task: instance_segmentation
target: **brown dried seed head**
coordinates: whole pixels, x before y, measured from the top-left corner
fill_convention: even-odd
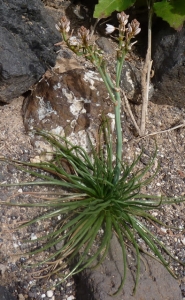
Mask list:
[[[117,14],[117,18],[120,24],[126,25],[128,22],[129,15],[126,15],[123,10],[122,12]]]
[[[139,28],[140,24],[135,18],[134,20],[132,20],[130,25],[132,29],[133,35],[137,35],[141,30],[141,28]]]
[[[81,39],[84,44],[87,44],[90,38],[90,34],[89,33],[90,31],[83,26],[81,26],[78,32],[78,35]]]

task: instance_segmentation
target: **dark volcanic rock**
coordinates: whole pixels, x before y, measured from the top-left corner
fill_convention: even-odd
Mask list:
[[[111,299],[120,300],[150,300],[148,299],[157,300],[181,300],[182,298],[178,282],[174,279],[162,265],[158,262],[145,255],[142,255],[140,274],[140,278],[135,296],[133,295],[133,291],[135,280],[136,269],[134,264],[134,260],[128,257],[127,277],[122,291],[116,296],[112,297],[111,295],[115,293],[120,285],[123,272],[123,260],[121,248],[116,237],[113,236],[109,253],[109,255],[101,265],[95,269],[91,270],[87,270],[78,278],[77,293],[77,299],[82,300],[113,300]]]
[[[10,0],[2,0],[0,3],[0,66],[0,102],[9,102],[16,97],[27,91],[45,72],[49,66],[54,66],[56,55],[56,48],[54,44],[62,40],[60,34],[55,28],[55,25],[53,20],[48,14],[40,0],[18,0],[14,1]]]
[[[0,299],[3,300],[16,300],[15,297],[12,296],[4,287],[0,286]]]
[[[140,104],[141,102],[141,70],[142,66],[139,62],[137,65],[134,63],[125,61],[125,62],[123,65],[123,66],[121,74],[121,80],[120,85],[121,87],[125,92],[129,101],[135,104]],[[149,97],[151,96],[150,94]]]
[[[158,104],[165,104],[174,105],[180,107],[185,107],[185,101],[184,97],[185,91],[185,35],[185,27],[178,31],[166,26],[166,28],[158,32],[154,39],[153,50],[153,65],[155,73],[154,79],[153,81],[155,85],[156,90],[154,95],[152,99]]]

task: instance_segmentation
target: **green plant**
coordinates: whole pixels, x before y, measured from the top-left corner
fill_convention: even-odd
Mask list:
[[[39,182],[20,183],[19,185],[51,185],[62,189],[52,192],[52,197],[41,198],[46,201],[32,204],[15,204],[19,206],[32,207],[47,207],[48,211],[36,218],[22,225],[21,227],[28,226],[35,222],[62,215],[62,219],[54,230],[36,240],[42,242],[43,246],[30,253],[37,254],[63,242],[63,246],[44,260],[40,264],[50,264],[45,269],[50,275],[60,271],[67,265],[72,265],[70,273],[63,277],[63,280],[93,265],[98,259],[98,265],[102,262],[108,252],[113,230],[116,234],[121,246],[124,264],[124,272],[121,284],[117,292],[120,291],[125,282],[127,266],[127,243],[132,244],[136,251],[137,265],[135,291],[138,282],[140,269],[140,248],[138,242],[138,237],[142,238],[150,250],[152,257],[159,260],[170,273],[175,276],[170,267],[170,259],[177,260],[143,222],[165,225],[148,212],[154,209],[160,209],[161,204],[170,204],[176,202],[184,201],[184,199],[166,199],[158,196],[154,196],[141,193],[141,188],[149,183],[155,175],[157,171],[150,177],[146,179],[147,172],[151,169],[156,157],[157,149],[146,167],[142,169],[138,167],[142,153],[134,159],[130,165],[122,161],[122,132],[120,119],[121,105],[120,75],[125,55],[132,47],[131,40],[140,32],[139,23],[135,20],[128,24],[128,17],[123,11],[118,15],[119,27],[116,73],[116,81],[112,80],[106,69],[106,63],[101,52],[95,45],[90,43],[90,32],[82,26],[77,37],[69,36],[70,22],[64,17],[56,28],[61,31],[65,43],[78,55],[83,55],[95,65],[102,77],[112,100],[115,112],[116,136],[116,149],[114,162],[114,149],[112,143],[114,132],[111,132],[108,120],[104,120],[100,132],[101,148],[97,149],[92,145],[89,138],[92,152],[88,153],[81,147],[72,145],[67,139],[42,131],[36,132],[50,143],[54,148],[53,158],[50,162],[31,163],[11,161],[26,172],[43,180]],[[111,25],[107,25],[107,32],[113,32],[116,28]],[[98,240],[98,246],[96,251],[93,250],[93,242]],[[169,260],[167,261],[163,256],[163,252],[167,253]],[[99,237],[99,232],[102,227],[103,235]],[[73,265],[75,257],[79,260]],[[23,169],[23,165],[29,167]],[[16,205],[9,202],[8,205]]]
[[[145,60],[141,74],[141,84],[142,102],[142,106],[141,119],[140,126],[136,126],[136,122],[134,119],[134,115],[132,118],[135,128],[140,136],[144,136],[148,112],[149,88],[151,75],[152,65],[153,62],[151,58],[152,32],[152,23],[153,13],[160,17],[165,21],[172,27],[177,30],[181,29],[184,23],[185,19],[185,9],[184,0],[121,0],[123,1],[115,0],[110,1],[108,0],[99,0],[97,5],[95,7],[94,13],[94,17],[97,18],[97,23],[101,19],[109,16],[115,11],[121,11],[131,7],[136,7],[136,17],[137,15],[137,9],[140,7],[145,7],[148,12],[148,41],[147,52]]]
[[[98,260],[98,265],[103,261],[109,249],[112,233],[115,232],[121,245],[124,264],[124,272],[121,285],[115,294],[119,293],[123,286],[126,278],[127,264],[127,244],[131,244],[135,248],[137,261],[137,265],[136,280],[134,290],[135,292],[139,278],[140,266],[140,249],[138,238],[141,238],[146,244],[150,250],[147,254],[160,261],[169,272],[175,277],[175,275],[170,267],[171,259],[178,261],[168,250],[164,245],[150,230],[147,226],[143,224],[143,219],[149,224],[157,224],[168,227],[149,213],[152,210],[156,210],[160,209],[161,205],[169,205],[175,202],[185,201],[183,200],[171,199],[166,199],[159,196],[154,196],[140,193],[140,189],[150,183],[157,171],[151,177],[144,179],[146,174],[151,168],[156,158],[157,148],[153,156],[146,167],[138,170],[138,166],[142,153],[134,159],[131,165],[124,162],[119,164],[121,165],[119,178],[115,183],[115,174],[113,166],[113,154],[111,142],[108,133],[106,147],[106,157],[102,150],[98,154],[93,147],[91,155],[89,155],[80,147],[74,146],[65,139],[40,130],[37,134],[43,137],[55,148],[53,160],[51,162],[31,163],[12,161],[18,166],[24,165],[29,167],[29,169],[20,168],[34,176],[42,179],[44,181],[23,183],[21,185],[51,185],[55,187],[60,187],[61,191],[57,190],[52,192],[50,197],[40,197],[45,201],[36,203],[8,204],[26,207],[44,207],[48,208],[47,212],[36,218],[23,224],[19,228],[25,227],[37,222],[59,216],[63,216],[54,230],[32,242],[42,242],[42,247],[32,251],[31,254],[38,254],[55,246],[63,241],[63,246],[40,263],[43,265],[49,263],[48,267],[44,267],[44,271],[48,271],[47,276],[57,273],[64,269],[67,265],[74,265],[69,273],[63,277],[63,281],[70,276],[78,273],[88,267],[97,267],[93,263]],[[93,250],[93,244],[98,240],[98,246],[96,251]],[[164,252],[168,255],[169,259],[168,261],[162,256]],[[103,235],[99,238],[99,232],[102,227]],[[37,170],[42,170],[46,173],[37,172]],[[74,264],[75,257],[79,260]],[[66,171],[66,163],[68,168],[69,172]]]
[[[125,10],[137,3],[137,7],[142,6],[153,6],[154,11],[158,17],[161,17],[164,21],[168,22],[170,26],[176,29],[179,29],[183,24],[185,20],[185,9],[184,0],[156,0],[158,1],[152,0],[121,0],[123,1],[115,0],[110,1],[108,0],[99,0],[98,3],[95,8],[94,15],[95,18],[104,18],[110,16],[112,12]]]
[[[82,26],[78,33],[78,37],[73,36],[69,35],[70,23],[64,16],[56,27],[61,33],[64,41],[70,49],[78,55],[84,55],[96,68],[100,74],[103,80],[108,91],[114,107],[115,116],[116,134],[117,141],[116,154],[115,182],[119,179],[120,170],[120,166],[122,158],[122,136],[121,119],[120,115],[121,111],[121,94],[123,93],[125,101],[125,104],[129,112],[136,129],[140,132],[140,130],[136,123],[129,104],[125,94],[120,87],[120,83],[121,73],[126,53],[131,50],[136,41],[131,42],[134,37],[141,31],[140,27],[140,23],[135,19],[128,23],[129,14],[128,16],[123,12],[117,14],[119,25],[119,27],[117,28],[107,23],[106,33],[109,34],[118,29],[119,35],[117,39],[118,43],[117,55],[116,74],[116,79],[115,81],[111,78],[106,66],[106,61],[103,56],[103,52],[93,43],[91,43],[91,36],[89,30]]]

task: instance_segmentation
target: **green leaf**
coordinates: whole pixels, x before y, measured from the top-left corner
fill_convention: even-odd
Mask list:
[[[134,4],[136,0],[99,0],[99,3],[95,6],[94,17],[95,18],[105,18],[111,15],[112,12],[117,11],[122,11],[128,8]]]
[[[163,0],[160,2],[154,3],[154,10],[157,16],[161,17],[164,20],[169,23],[170,26],[177,30],[181,28],[185,20],[185,4],[184,0],[173,0],[169,1],[165,0]]]

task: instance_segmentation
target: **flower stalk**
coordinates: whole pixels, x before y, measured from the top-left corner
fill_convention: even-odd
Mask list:
[[[90,61],[94,64],[102,78],[104,82],[111,99],[114,106],[115,119],[116,137],[116,162],[114,172],[114,178],[113,183],[116,184],[119,180],[121,172],[121,164],[123,147],[122,146],[122,137],[121,114],[121,90],[120,85],[121,73],[123,65],[127,52],[131,50],[132,46],[135,42],[131,44],[131,39],[135,37],[141,30],[139,27],[140,23],[135,19],[128,23],[129,14],[128,16],[123,12],[117,14],[117,18],[119,23],[118,29],[112,25],[108,24],[106,26],[106,33],[110,34],[117,30],[119,31],[118,40],[117,58],[116,71],[116,82],[111,78],[106,67],[106,63],[103,57],[103,53],[98,49],[97,45],[90,43],[91,36],[89,30],[83,26],[79,29],[77,37],[70,36],[68,35],[69,29],[69,21],[65,18],[62,19],[60,23],[56,27],[61,33],[64,40],[69,48],[78,55],[83,55]]]

